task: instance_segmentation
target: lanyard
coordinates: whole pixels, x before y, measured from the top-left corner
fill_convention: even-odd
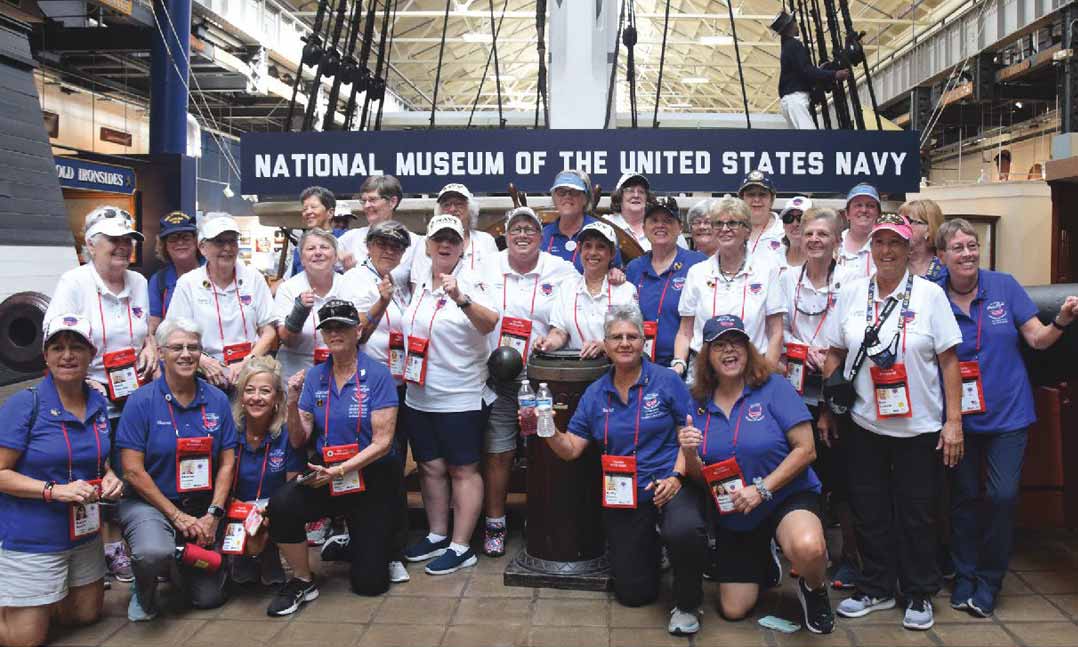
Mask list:
[[[736,415],[736,421],[733,435],[732,446],[732,455],[736,455],[736,451],[739,435],[739,431],[746,399],[742,395],[742,402]],[[709,431],[712,414],[709,406],[703,437],[702,450],[702,455],[706,455],[707,453]]]
[[[904,356],[906,348],[906,342],[905,323],[912,291],[913,273],[908,273],[898,324],[898,333],[902,338],[902,351]],[[868,292],[868,307],[866,307],[866,324],[870,327],[879,322],[879,310],[878,305],[874,300],[877,281],[870,278]],[[875,312],[876,319],[874,322],[872,312]]]
[[[635,420],[635,424],[634,441],[632,455],[636,454],[640,430],[640,419],[643,396],[643,384],[638,385],[638,402]],[[608,393],[607,405],[605,414],[604,425],[604,439],[603,450],[605,455],[608,445],[608,435],[610,411],[612,407],[611,395]]]
[[[428,328],[428,332],[427,339],[430,340],[434,323],[438,313],[439,313],[443,306],[436,302],[434,312],[432,315]],[[410,327],[414,330],[415,320],[425,295],[425,290],[420,295],[419,301],[418,301],[411,320]]]
[[[668,275],[661,292],[659,301],[655,317],[656,321],[660,319],[662,311],[662,307],[664,302],[666,293],[675,272],[668,269]],[[639,294],[642,294],[643,283],[645,274],[642,275],[637,287]],[[675,257],[674,263],[676,263],[676,255]]]
[[[554,243],[554,237],[560,234],[560,230],[556,230],[551,236],[550,240],[548,242],[548,247],[546,251],[550,253]],[[575,263],[579,249],[581,248],[577,245],[573,250],[573,254],[571,260],[571,262]],[[566,237],[567,241],[576,241],[576,236],[579,232],[579,229],[578,232]]]
[[[979,352],[981,345],[982,324],[983,320],[985,305],[984,306],[985,300],[981,300],[977,321],[977,330],[975,352],[975,357],[979,357]]]
[[[107,348],[107,331],[106,322],[103,310],[103,299],[99,290],[97,293],[99,304],[99,313],[102,326],[102,331],[101,336],[102,340],[101,355],[105,355]],[[136,347],[133,332],[133,324],[130,303],[130,298],[127,301],[127,311],[129,326],[129,332],[132,348]]]
[[[324,435],[323,448],[329,445],[329,419],[330,401],[332,397],[332,388],[336,382],[331,368],[330,373],[330,383],[328,384],[324,417]],[[357,359],[357,364],[355,376],[355,389],[358,406],[358,413],[355,433],[356,439],[358,444],[360,438],[362,415],[363,396],[360,386],[360,378]]]
[[[531,303],[529,313],[529,318],[533,316],[534,312],[534,308],[539,278],[539,275],[537,274],[534,281],[532,297],[531,298]],[[507,285],[510,274],[507,273],[503,275],[503,314],[507,309]]]
[[[832,304],[833,292],[831,281],[833,274],[833,268],[834,262],[829,270],[827,280],[827,303],[820,319],[814,331],[811,339],[807,340],[809,345],[816,339],[825,321]],[[803,339],[797,332],[796,325],[797,315],[799,311],[798,307],[799,297],[801,286],[805,276],[807,263],[802,268],[795,291],[794,306],[794,311],[791,320],[791,331],[796,338]]]
[[[210,287],[212,293],[213,293],[220,334],[222,342],[222,347],[227,344],[223,328],[223,322],[221,316],[218,296],[217,291],[217,286],[210,280]],[[238,284],[238,272],[234,272],[234,285],[236,292],[236,298],[243,325],[243,336],[245,337],[247,333],[247,325],[242,302],[240,298]]]
[[[391,297],[390,301],[387,304],[383,315],[386,324],[387,338],[386,366],[390,368],[390,357],[392,353],[392,328],[390,312],[391,306],[395,303],[395,299]],[[383,278],[375,267],[370,262],[369,257],[363,264],[379,281]],[[413,320],[414,325],[414,315]]]
[[[168,408],[171,422],[177,438],[179,438],[180,434],[171,402],[166,401]],[[200,405],[201,412],[204,428],[209,426],[207,418],[206,419],[205,405]]]
[[[267,465],[270,442],[268,434],[263,439],[263,445],[264,453],[255,500],[260,499],[264,481]],[[244,452],[242,447],[237,453],[237,457],[232,486],[233,495],[235,496],[236,488],[241,469],[242,459]]]
[[[574,324],[576,328],[582,344],[583,345],[586,341],[583,333],[578,321],[578,303],[580,291],[577,291],[574,297],[574,306],[573,310]],[[608,279],[604,279],[607,284],[607,311],[611,308],[612,304],[611,287]],[[586,292],[587,288],[586,279],[581,278],[584,282],[583,286]]]
[[[61,422],[60,424],[67,450],[69,482],[74,482],[73,471],[73,450],[65,423]],[[97,447],[96,468],[96,477],[100,478],[102,474],[101,466],[102,456],[100,435],[97,428],[96,424],[90,423],[93,428]]]
[[[727,284],[733,283],[733,281],[727,281],[723,275],[721,267],[721,258],[716,254],[716,263],[719,274],[713,285],[712,318],[716,316],[718,279],[722,279]],[[743,278],[743,292],[741,302],[740,317],[744,322],[745,306],[749,278],[747,274]],[[738,270],[739,275],[745,267],[746,259]]]

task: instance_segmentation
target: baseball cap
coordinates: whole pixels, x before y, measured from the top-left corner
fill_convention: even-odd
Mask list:
[[[667,196],[658,197],[656,201],[648,205],[644,216],[645,221],[650,216],[657,213],[665,213],[676,220],[680,221],[680,213],[678,204],[675,198]]]
[[[437,201],[440,202],[444,196],[454,194],[458,195],[471,202],[473,198],[472,194],[465,185],[458,183],[451,183],[444,186],[439,192],[437,197]]]
[[[355,326],[359,324],[360,318],[357,309],[353,303],[347,300],[341,299],[331,299],[324,304],[318,311],[318,316],[319,322],[316,328],[321,329],[328,323],[340,323],[349,326]]]
[[[742,194],[748,187],[757,186],[763,188],[773,194],[776,193],[773,184],[769,175],[761,170],[752,170],[744,178],[738,190],[738,195]]]
[[[808,210],[812,208],[812,201],[808,198],[804,196],[795,196],[786,202],[785,206],[780,213],[780,218],[784,218],[789,211],[799,211],[803,214]]]
[[[873,185],[866,183],[859,183],[852,188],[849,192],[846,199],[847,204],[854,198],[860,196],[868,196],[874,199],[877,202],[878,206],[881,202],[879,193]]]
[[[616,248],[617,246],[617,237],[613,227],[605,223],[596,221],[588,224],[583,227],[578,235],[578,239],[583,239],[590,231],[600,236]]]
[[[912,238],[912,229],[908,219],[901,215],[894,213],[884,213],[878,217],[871,233],[873,235],[879,231],[888,230],[893,231],[907,241]]]
[[[561,171],[555,178],[550,190],[552,192],[560,187],[568,188],[587,193],[588,189],[584,180],[574,172],[570,171]]]
[[[231,232],[240,233],[239,227],[235,220],[230,216],[226,215],[220,215],[214,218],[204,220],[199,230],[199,241],[211,240],[226,232]]]
[[[526,206],[520,206],[522,207],[517,207],[507,212],[505,222],[505,229],[508,230],[513,220],[523,217],[528,218],[541,228],[542,228],[543,224],[540,218],[535,212],[534,210]]]
[[[710,318],[705,324],[702,333],[702,338],[705,343],[712,343],[720,337],[729,333],[738,333],[747,338],[748,336],[745,330],[745,326],[741,318],[735,315],[725,314]]]
[[[622,175],[616,184],[615,191],[620,190],[626,185],[634,181],[643,185],[646,190],[650,190],[650,183],[644,175],[637,173],[627,172]]]
[[[91,326],[88,318],[78,314],[73,313],[57,315],[50,320],[45,327],[43,338],[43,349],[47,346],[49,341],[58,334],[62,332],[71,332],[79,336],[92,348],[94,348],[96,355],[96,347],[91,338]]]
[[[395,243],[406,249],[411,243],[411,237],[405,227],[397,221],[393,220],[388,220],[379,223],[369,228],[366,237],[366,241],[369,245],[372,239],[379,238]]]
[[[117,207],[109,206],[101,206],[90,211],[87,215],[85,221],[86,238],[101,234],[113,237],[129,236],[139,241],[144,241],[144,235],[134,229],[134,220],[130,213]]]
[[[181,211],[173,211],[159,218],[160,227],[158,237],[163,238],[176,233],[189,232],[197,232],[197,226],[195,218]]]
[[[454,231],[463,241],[464,235],[463,226],[458,218],[452,215],[442,214],[434,217],[429,221],[427,231],[427,237],[432,237],[439,232],[448,229]]]

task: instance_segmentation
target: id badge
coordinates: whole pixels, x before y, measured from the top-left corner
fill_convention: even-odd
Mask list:
[[[337,496],[365,491],[365,484],[361,475],[361,470],[355,470],[338,477],[334,477],[330,483],[330,492],[332,496]],[[323,459],[327,467],[343,462],[358,454],[359,450],[358,444],[343,445],[323,447]]]
[[[785,374],[786,378],[799,394],[804,395],[805,370],[808,353],[808,346],[802,344],[788,343],[785,345],[786,351],[786,369]]]
[[[713,501],[721,515],[730,514],[736,512],[732,499],[732,493],[744,487],[744,478],[735,458],[731,458],[702,467],[702,474],[709,487]]]
[[[102,359],[106,374],[110,400],[115,402],[126,397],[135,391],[140,386],[136,366],[138,357],[133,348],[127,348],[105,354]]]
[[[986,411],[981,374],[979,368],[979,361],[960,361],[959,366],[962,383],[961,414],[969,414],[982,413]]]
[[[69,537],[73,541],[97,534],[101,526],[100,507],[98,502],[79,504],[73,503],[69,505]],[[100,497],[101,479],[86,481],[95,488]]]
[[[313,353],[313,357],[314,365],[319,365],[327,361],[330,355],[330,351],[329,348],[324,347],[322,348],[315,348]]]
[[[178,493],[185,493],[211,490],[212,455],[213,439],[210,435],[205,437],[177,438],[176,461],[176,485]]]
[[[226,365],[231,365],[242,361],[251,353],[253,346],[251,342],[243,342],[224,346],[223,351],[223,360]]]
[[[237,501],[233,501],[229,506],[227,513],[227,519],[221,551],[223,553],[233,555],[243,555],[246,544],[247,534],[245,528],[245,520],[250,512],[255,509],[252,504]]]
[[[409,335],[408,340],[408,345],[404,371],[404,379],[409,382],[422,386],[425,384],[425,379],[427,367],[427,351],[429,347],[429,339]]]
[[[875,394],[878,418],[912,417],[908,380],[904,364],[897,363],[887,370],[876,366],[871,367],[871,374]]]
[[[243,522],[244,529],[249,536],[253,537],[261,530],[264,518],[263,512],[266,507],[260,507],[257,500],[248,513]]]
[[[643,321],[644,343],[643,352],[651,361],[655,361],[656,353],[656,341],[658,326],[658,321]]]
[[[503,317],[499,339],[499,346],[508,346],[516,350],[524,361],[527,361],[532,329],[532,321],[523,319],[511,317]]]
[[[601,458],[603,485],[602,500],[602,506],[606,508],[622,508],[635,509],[637,505],[637,469],[635,456],[613,456],[603,454]]]
[[[404,338],[403,334],[399,331],[391,331],[389,333],[388,366],[394,379],[402,379],[404,375],[405,359],[406,356]]]

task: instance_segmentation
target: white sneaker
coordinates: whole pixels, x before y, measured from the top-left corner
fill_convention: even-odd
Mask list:
[[[673,635],[683,636],[695,634],[699,630],[700,624],[696,613],[689,611],[685,611],[675,606],[670,613],[670,620],[668,624],[668,632]]]
[[[389,578],[391,583],[401,583],[410,581],[410,576],[404,565],[401,561],[391,561],[388,566],[389,570]]]

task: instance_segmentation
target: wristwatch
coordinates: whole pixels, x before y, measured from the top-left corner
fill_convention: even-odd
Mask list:
[[[216,518],[222,518],[225,514],[225,509],[222,507],[215,504],[211,504],[207,509],[207,513],[211,515]]]
[[[684,474],[683,474],[679,471],[675,469],[671,471],[671,476],[677,478],[681,482],[684,478]]]
[[[670,368],[672,369],[680,365],[684,371],[687,369],[687,362],[680,358],[674,358],[670,363]]]
[[[462,309],[462,310],[466,309],[471,306],[473,302],[469,296],[465,295],[462,301],[457,303],[458,307]]]

